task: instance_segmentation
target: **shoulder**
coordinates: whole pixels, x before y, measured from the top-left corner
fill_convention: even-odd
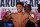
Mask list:
[[[26,13],[25,12],[25,16],[28,16],[30,14]]]
[[[28,15],[28,13],[24,13],[27,15]]]
[[[16,15],[18,13],[13,13],[10,15]]]

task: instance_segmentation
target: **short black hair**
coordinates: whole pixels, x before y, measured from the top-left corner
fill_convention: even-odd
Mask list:
[[[31,5],[28,4],[27,6],[24,6],[24,10],[27,10],[26,7],[29,7],[28,11],[29,10],[33,10],[31,9]]]
[[[31,5],[28,4],[28,5],[31,9]]]
[[[16,6],[19,4],[23,6],[24,8],[24,3],[22,2],[17,2]]]

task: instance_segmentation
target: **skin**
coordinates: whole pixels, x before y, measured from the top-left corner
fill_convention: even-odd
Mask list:
[[[31,22],[36,23],[37,23],[37,20],[35,20],[36,18],[36,16],[34,17],[35,19],[32,18],[29,14],[25,13],[22,12],[24,7],[20,4],[18,4],[17,7],[16,7],[18,12],[16,13],[14,13],[10,15],[8,17],[7,16],[5,21],[5,17],[6,16],[5,14],[3,18],[3,22],[5,22],[10,21],[8,20],[12,17],[13,18],[12,21],[14,25],[14,27],[25,27],[26,23],[28,22],[28,18],[29,18]],[[33,12],[33,14],[34,14],[34,13]]]
[[[27,14],[34,14],[34,20],[36,20],[35,22],[37,23],[37,21],[36,14],[33,12],[31,10],[31,7],[26,7],[24,8],[29,8],[30,10],[26,10],[24,11],[29,13]],[[39,8],[38,10],[40,10]]]
[[[29,13],[27,14],[34,14],[34,18],[33,18],[36,23],[37,25],[37,20],[36,15],[33,11],[32,13],[31,8],[32,7],[26,7],[24,8],[29,8],[30,10],[26,10],[24,11]],[[36,20],[36,21],[35,21],[35,20]]]

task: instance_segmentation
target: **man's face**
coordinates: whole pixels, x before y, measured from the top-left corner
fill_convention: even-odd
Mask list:
[[[17,7],[16,7],[18,12],[22,12],[24,7],[20,4],[18,4]]]

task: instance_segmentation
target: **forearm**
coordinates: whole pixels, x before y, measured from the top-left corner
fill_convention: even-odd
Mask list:
[[[9,21],[9,20],[8,16],[7,18],[5,14],[3,17],[3,20],[1,21],[5,22]]]
[[[6,20],[6,16],[4,14],[2,21],[5,22]]]
[[[3,17],[3,22],[9,21],[11,15],[10,15],[7,11]]]
[[[35,13],[33,12],[31,12],[29,13],[34,15],[30,17],[32,18],[29,17],[31,21],[32,19],[32,22],[37,23],[37,18]]]
[[[37,23],[37,18],[35,13],[34,16],[34,22]]]
[[[3,18],[3,20],[1,21],[5,22],[9,21],[9,18]]]
[[[36,16],[33,20],[33,17],[29,15],[29,18],[31,22],[36,23],[37,23]]]
[[[32,16],[29,15],[29,20],[34,23],[35,23],[32,17]]]

